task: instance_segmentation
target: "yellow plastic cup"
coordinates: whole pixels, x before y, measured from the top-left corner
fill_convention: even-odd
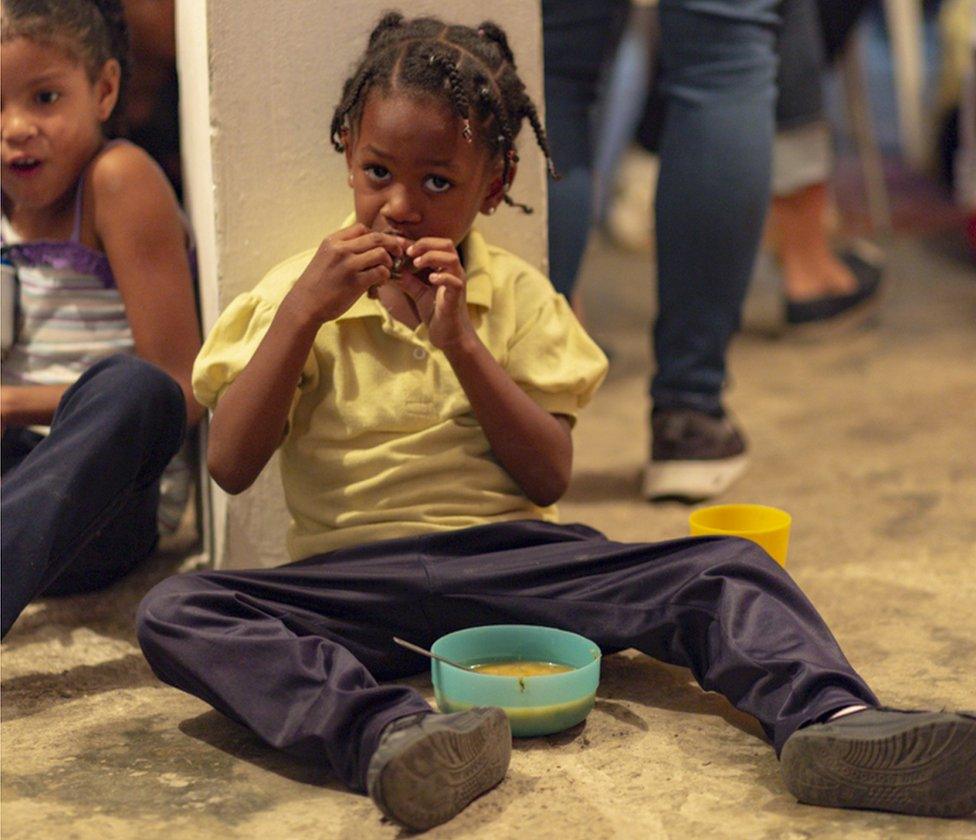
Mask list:
[[[760,545],[782,566],[786,565],[791,518],[787,512],[773,507],[756,504],[726,504],[697,509],[689,515],[690,535],[695,536],[722,535],[746,538]]]

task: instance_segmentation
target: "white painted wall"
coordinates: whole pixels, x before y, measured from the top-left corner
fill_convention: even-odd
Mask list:
[[[199,243],[202,308],[205,331],[234,296],[254,286],[268,269],[286,257],[315,245],[338,226],[352,208],[343,157],[332,149],[327,132],[341,88],[379,15],[396,3],[365,0],[177,0],[177,22],[184,180],[189,212]],[[275,459],[248,492],[232,498],[213,487],[213,549],[216,566],[230,568],[276,565],[284,561],[284,530],[287,523]],[[488,17],[505,27],[529,91],[542,113],[541,18],[538,0],[495,0],[489,8],[476,0],[415,0],[401,9],[407,15],[433,14],[473,26]],[[537,209],[531,216],[503,206],[491,220],[481,216],[478,225],[495,241],[546,269],[545,169],[530,129],[525,128],[520,141],[521,164],[512,196]]]

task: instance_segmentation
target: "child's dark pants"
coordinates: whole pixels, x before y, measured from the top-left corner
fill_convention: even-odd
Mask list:
[[[23,429],[11,429],[3,438],[2,523],[2,625],[0,635],[5,635],[25,606],[39,594],[62,594],[99,589],[118,579],[151,553],[158,538],[156,522],[160,475],[182,442],[186,415],[185,402],[179,385],[163,371],[133,356],[114,356],[96,363],[71,386],[61,399],[48,436],[43,438]]]
[[[606,650],[634,647],[662,661],[689,667],[703,688],[723,693],[735,706],[757,717],[778,750],[797,728],[849,704],[877,705],[875,696],[846,660],[822,619],[785,571],[753,543],[735,538],[694,538],[654,544],[627,544],[610,541],[587,526],[518,521],[344,549],[274,569],[183,574],[164,580],[145,597],[138,616],[138,634],[145,655],[160,679],[198,696],[251,729],[271,745],[330,766],[352,788],[363,790],[366,768],[383,727],[395,718],[430,708],[414,688],[375,682],[422,672],[429,661],[392,643],[394,634],[426,647],[443,634],[472,625],[507,623],[545,624],[581,633]]]

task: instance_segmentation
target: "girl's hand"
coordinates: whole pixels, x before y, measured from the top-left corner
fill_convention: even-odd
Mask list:
[[[393,281],[412,299],[423,322],[427,325],[431,344],[444,351],[459,347],[476,335],[469,319],[465,293],[467,278],[454,244],[448,239],[425,237],[416,241],[405,250],[412,263],[412,269],[408,268],[399,279]],[[417,274],[430,271],[426,284]]]
[[[356,223],[329,236],[322,242],[314,256],[286,299],[298,307],[298,311],[318,324],[333,320],[344,313],[365,293],[389,280],[394,257],[403,254],[404,240],[392,234],[372,231],[363,224]]]

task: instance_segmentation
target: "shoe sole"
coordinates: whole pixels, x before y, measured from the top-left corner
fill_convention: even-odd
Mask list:
[[[921,816],[964,817],[976,811],[976,721],[946,713],[933,715],[924,723],[906,722],[903,729],[874,737],[801,729],[788,740],[781,755],[781,768],[787,788],[801,803],[829,807],[880,810]]]
[[[691,503],[708,499],[722,493],[746,472],[749,461],[748,456],[744,454],[718,460],[653,461],[645,467],[642,490],[645,499],[655,501],[672,499]]]
[[[422,831],[450,820],[476,798],[500,783],[506,774],[511,754],[511,731],[507,717],[499,707],[472,710],[470,721],[460,725],[455,721],[417,741],[390,760],[382,770],[370,795],[381,811],[388,817],[416,831]]]

